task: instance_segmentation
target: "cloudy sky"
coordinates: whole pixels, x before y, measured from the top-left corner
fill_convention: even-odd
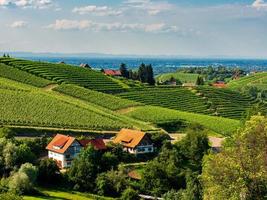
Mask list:
[[[65,53],[79,53],[86,52],[118,54],[165,55],[216,56],[230,56],[235,57],[239,56],[261,58],[267,58],[267,0],[140,0],[0,0],[0,51],[58,52]]]

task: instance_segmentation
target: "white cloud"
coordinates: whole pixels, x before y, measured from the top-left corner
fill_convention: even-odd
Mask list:
[[[27,8],[31,8],[42,9],[50,7],[52,4],[52,0],[0,0],[0,7],[10,7]]]
[[[266,9],[267,11],[267,2],[266,2],[263,0],[255,0],[252,5],[253,8],[260,9]]]
[[[27,27],[28,23],[24,21],[16,21],[9,25],[11,28],[22,28]]]
[[[117,16],[122,14],[122,11],[120,10],[116,10],[107,6],[101,6],[91,5],[87,5],[89,6],[81,7],[75,7],[73,10],[74,13],[78,13],[82,15],[85,14],[93,14],[99,16]]]
[[[166,1],[159,1],[155,2],[150,0],[127,0],[123,3],[127,6],[131,8],[132,8],[145,11],[150,15],[156,15],[163,12],[173,10],[171,9],[175,6],[174,5],[169,3]]]
[[[126,32],[130,31],[135,32],[159,33],[162,33],[175,32],[179,31],[178,27],[174,26],[170,26],[163,23],[148,24],[132,23],[133,24],[116,22],[112,23],[99,23],[87,20],[80,20],[82,21],[73,20],[61,19],[63,20],[58,20],[53,24],[48,25],[46,28],[48,28],[56,30],[82,30],[103,31],[111,31]]]

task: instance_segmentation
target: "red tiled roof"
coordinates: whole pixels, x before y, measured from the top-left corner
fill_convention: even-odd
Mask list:
[[[121,74],[120,70],[117,70],[105,69],[104,72],[106,75],[117,76],[121,76]]]
[[[73,137],[68,136],[60,134],[57,134],[49,144],[47,145],[46,149],[48,150],[62,154],[69,148],[76,139]]]
[[[132,130],[128,129],[122,129],[117,135],[114,139],[113,142],[116,143],[120,143],[124,146],[132,148],[135,148],[142,140],[145,136],[147,134],[141,131]]]
[[[89,140],[80,140],[79,142],[83,147],[87,147],[90,143],[96,150],[103,150],[107,149],[107,148],[103,140],[104,139],[93,139]]]
[[[227,87],[225,83],[214,83],[213,86],[219,88],[226,88]]]

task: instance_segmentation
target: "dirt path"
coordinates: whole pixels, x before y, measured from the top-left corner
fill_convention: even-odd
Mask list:
[[[131,107],[125,108],[117,110],[116,109],[116,113],[122,114],[126,114],[133,111],[139,107],[141,106],[133,106]]]
[[[51,91],[59,85],[57,84],[51,84],[49,85],[45,86],[47,87],[42,88],[42,90],[47,91]]]

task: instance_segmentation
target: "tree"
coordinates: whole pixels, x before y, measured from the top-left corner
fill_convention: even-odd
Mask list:
[[[254,199],[256,200],[265,199],[267,195],[267,166],[266,157],[267,135],[267,118],[262,116],[254,116],[248,121],[247,121],[244,128],[234,135],[233,139],[230,139],[223,148],[221,153],[207,156],[205,158],[202,177],[204,193],[204,199]]]
[[[98,193],[98,194],[103,195],[107,195],[117,197],[115,196],[120,196],[121,193],[127,188],[128,182],[128,177],[126,172],[122,169],[117,171],[113,170],[101,174],[97,177],[96,181],[96,185]]]
[[[0,128],[0,138],[13,139],[15,135],[15,132],[11,129],[4,127],[2,128]]]
[[[138,196],[138,192],[131,188],[127,188],[127,189],[123,191],[121,198],[121,200],[138,200],[141,198]]]
[[[183,190],[175,191],[176,190],[171,190],[169,191],[163,195],[163,199],[166,200],[186,200],[183,195]]]
[[[150,85],[155,85],[155,81],[154,76],[152,65],[151,64],[145,67],[148,69],[146,69],[147,73],[147,83]]]
[[[98,173],[102,172],[101,167],[101,155],[100,151],[95,150],[93,146],[90,145],[89,147],[81,151],[77,157],[74,160],[68,172],[69,177],[71,181],[75,184],[74,189],[77,189],[85,191],[87,190],[92,191],[94,188],[94,183]]]
[[[125,63],[121,63],[120,68],[121,75],[126,78],[129,78],[129,70],[128,72],[127,67]]]
[[[196,85],[204,85],[204,81],[203,77],[199,76],[198,76],[196,81]]]
[[[139,80],[143,83],[145,83],[147,79],[146,72],[146,65],[143,63],[142,63],[139,68],[138,71],[138,76]]]
[[[29,163],[25,163],[20,167],[19,171],[15,173],[10,177],[9,186],[10,191],[11,191],[18,194],[23,194],[27,192],[29,192],[34,189],[33,188],[35,181],[37,177],[37,168],[31,164]]]
[[[23,198],[22,197],[15,194],[8,192],[10,193],[4,193],[0,194],[0,199],[3,200],[23,200]]]
[[[52,184],[57,183],[60,177],[60,173],[59,168],[54,160],[50,159],[42,159],[40,162],[38,167],[39,171],[38,176],[38,182],[42,184]]]

